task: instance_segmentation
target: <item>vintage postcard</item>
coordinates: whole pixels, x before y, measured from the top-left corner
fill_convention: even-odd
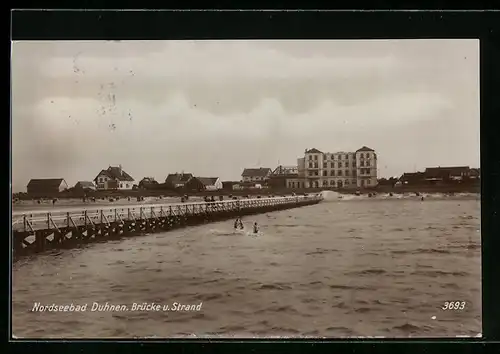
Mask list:
[[[12,333],[17,338],[265,338],[278,337],[315,338],[385,338],[481,336],[481,275],[479,85],[479,40],[224,40],[178,41],[15,41],[12,45]]]

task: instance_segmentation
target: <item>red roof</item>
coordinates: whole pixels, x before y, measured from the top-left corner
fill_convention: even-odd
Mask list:
[[[272,172],[270,168],[245,168],[242,174],[242,177],[265,177],[271,173]]]
[[[58,188],[64,181],[64,179],[62,178],[59,178],[55,179],[31,179],[28,184],[27,186],[31,188],[42,189],[40,188],[53,189]]]
[[[455,176],[459,176],[463,173],[466,173],[470,171],[470,170],[469,166],[455,166],[453,167],[436,167],[426,168],[425,173],[426,177],[430,178],[431,177],[440,177]]]
[[[213,186],[217,182],[218,178],[216,177],[194,177],[198,180],[205,186]]]
[[[134,179],[120,167],[113,167],[109,166],[107,170],[103,170],[98,174],[94,180],[95,182],[99,176],[103,175],[108,177],[113,180],[120,181],[134,181]]]
[[[374,150],[366,146],[363,146],[363,147],[357,150],[356,152],[370,151],[374,151]]]
[[[305,153],[322,153],[322,152],[315,148],[311,148],[313,149],[306,150]]]
[[[190,173],[176,173],[174,174],[169,174],[166,179],[165,183],[178,184],[184,184],[190,180],[194,176]]]

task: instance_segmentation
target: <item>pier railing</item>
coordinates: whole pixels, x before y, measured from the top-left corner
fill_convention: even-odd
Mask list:
[[[233,212],[242,211],[247,212],[253,209],[263,209],[275,206],[299,204],[323,200],[321,195],[272,197],[206,202],[199,202],[168,204],[130,205],[113,206],[89,207],[78,210],[71,208],[65,208],[27,212],[14,212],[12,216],[12,230],[19,232],[33,232],[37,230],[46,230],[103,224],[150,219],[154,219],[175,216],[214,214],[222,212]]]

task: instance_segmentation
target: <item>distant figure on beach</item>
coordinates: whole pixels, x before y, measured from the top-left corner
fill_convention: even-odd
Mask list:
[[[253,233],[255,234],[259,232],[257,231],[259,231],[257,222],[255,222],[253,226]]]
[[[424,197],[422,195],[421,200],[422,201],[424,201]]]
[[[52,202],[54,206],[57,201],[57,198],[54,198],[52,201]]]

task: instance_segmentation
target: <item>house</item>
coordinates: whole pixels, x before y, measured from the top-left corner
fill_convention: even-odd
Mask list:
[[[186,190],[195,191],[214,191],[222,189],[223,187],[222,183],[218,177],[192,177],[185,185]]]
[[[138,187],[138,188],[143,189],[157,189],[161,186],[160,185],[153,177],[145,177],[139,182]]]
[[[262,168],[245,168],[241,176],[242,176],[242,181],[245,182],[264,182],[268,180],[270,175],[271,175],[272,171],[270,168],[264,168],[260,167]]]
[[[414,173],[404,173],[399,179],[400,183],[405,185],[410,184],[414,185],[419,184],[425,183],[425,174],[422,172],[416,172]]]
[[[374,150],[366,146],[364,146],[355,151],[348,151],[324,152],[314,148],[305,150],[303,159],[298,160],[298,173],[300,178],[305,178],[305,188],[347,188],[374,187],[378,184],[377,173],[377,155]],[[298,180],[296,181],[288,181],[292,184],[302,183]]]
[[[54,179],[31,179],[27,186],[27,194],[36,194],[38,195],[58,193],[62,192],[68,189],[68,186],[66,182],[63,178],[58,178]]]
[[[238,184],[241,182],[233,181],[223,181],[222,184],[222,189],[229,191],[233,190],[233,186]]]
[[[175,189],[176,188],[183,188],[188,181],[193,178],[193,174],[189,173],[185,173],[181,173],[169,174],[166,179],[165,182],[166,187],[169,188]]]
[[[252,182],[238,182],[238,183],[233,185],[233,190],[251,190],[267,188],[267,186],[260,184],[262,183]]]
[[[480,168],[471,168],[470,171],[470,178],[473,179],[480,179]]]
[[[297,187],[295,181],[299,179],[298,166],[286,166],[280,165],[272,172],[269,178],[269,186],[275,188],[299,188],[299,183],[297,183]],[[305,180],[301,178],[301,182],[305,182]],[[293,180],[293,183],[290,181]]]
[[[91,190],[95,191],[96,189],[96,187],[94,183],[90,181],[80,181],[76,183],[74,187],[75,190]]]
[[[117,167],[109,166],[107,170],[103,170],[95,177],[94,181],[96,184],[98,190],[132,190],[135,183],[135,180],[127,173],[123,170],[121,164]]]
[[[439,182],[460,181],[469,178],[470,174],[470,170],[469,166],[459,166],[455,167],[436,167],[426,168],[424,173],[426,181],[433,183]]]

